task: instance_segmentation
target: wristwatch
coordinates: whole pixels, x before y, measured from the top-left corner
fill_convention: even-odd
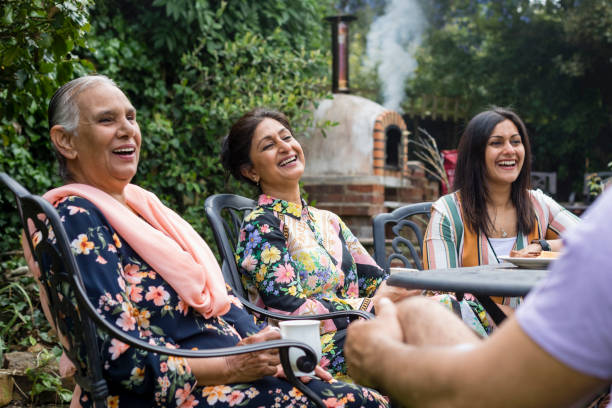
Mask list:
[[[540,245],[543,251],[551,251],[551,248],[549,243],[544,239],[535,239],[530,242],[532,244],[536,243]]]

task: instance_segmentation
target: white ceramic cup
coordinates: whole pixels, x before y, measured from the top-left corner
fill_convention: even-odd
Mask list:
[[[320,333],[320,321],[314,320],[289,320],[279,322],[280,334],[283,339],[299,341],[305,343],[314,349],[317,356],[317,362],[319,362],[322,356]],[[302,376],[314,374],[314,370],[308,373],[298,370],[296,363],[297,359],[305,355],[303,350],[293,347],[289,351],[289,357],[292,368],[296,376]]]

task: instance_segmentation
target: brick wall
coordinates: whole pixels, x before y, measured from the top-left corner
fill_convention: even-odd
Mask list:
[[[425,177],[425,173],[417,162],[408,162],[406,174],[400,186],[386,186],[382,184],[357,184],[357,179],[351,184],[333,184],[332,180],[324,184],[308,184],[304,186],[310,201],[316,201],[316,208],[329,210],[339,215],[357,237],[366,245],[372,244],[372,218],[379,213],[391,211],[401,205],[418,202],[433,201],[437,199],[439,186],[438,182],[430,180]]]
[[[308,185],[304,187],[309,196],[309,200],[316,200],[317,207],[326,209],[340,215],[372,216],[383,211],[385,198],[385,188],[381,185],[329,185]]]

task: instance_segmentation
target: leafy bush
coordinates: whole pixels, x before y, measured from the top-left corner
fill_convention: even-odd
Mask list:
[[[606,187],[601,177],[596,173],[592,173],[587,176],[587,183],[590,199],[594,198],[598,196],[603,192]],[[612,172],[612,161],[607,164],[608,169]],[[607,181],[609,183],[611,182]]]
[[[43,393],[51,393],[56,397],[56,402],[67,403],[71,401],[72,397],[72,391],[68,390],[63,387],[60,375],[48,367],[54,362],[58,360],[61,355],[62,351],[59,347],[55,346],[49,350],[43,348],[38,352],[36,362],[36,367],[31,368],[27,368],[25,374],[32,383],[29,393],[29,396],[32,403],[37,403]]]
[[[9,173],[33,192],[42,192],[60,181],[55,175],[53,154],[48,139],[46,107],[53,92],[62,84],[77,75],[93,68],[91,64],[76,57],[74,49],[85,44],[84,34],[89,30],[88,10],[91,0],[53,0],[49,1],[35,0],[30,1],[6,0],[0,8],[3,16],[0,20],[0,144],[2,150],[0,156],[0,170]],[[0,229],[5,233],[0,245],[0,255],[18,248],[18,220],[13,199],[5,189],[0,189]]]
[[[56,340],[50,333],[50,327],[39,306],[38,287],[31,277],[23,275],[12,280],[0,279],[0,341],[4,346],[4,351],[0,345],[0,362],[3,352],[13,349],[24,350],[40,342],[47,344],[53,344]]]

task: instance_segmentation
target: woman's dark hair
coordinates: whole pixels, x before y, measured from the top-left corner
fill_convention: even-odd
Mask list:
[[[458,156],[453,187],[454,191],[460,190],[462,209],[466,221],[473,231],[477,232],[481,231],[489,235],[493,228],[493,223],[488,214],[486,204],[489,198],[485,180],[486,176],[485,151],[490,137],[495,127],[502,121],[509,120],[515,125],[519,132],[525,152],[523,165],[518,177],[511,185],[511,200],[517,211],[518,233],[528,233],[534,228],[535,218],[529,194],[531,171],[531,151],[529,139],[525,125],[516,113],[508,108],[494,107],[488,110],[480,113],[471,119],[461,137],[458,149]]]
[[[221,156],[221,161],[226,171],[230,173],[238,180],[242,180],[254,185],[256,184],[250,179],[243,176],[240,170],[246,165],[251,164],[250,155],[251,144],[257,126],[266,118],[270,118],[279,122],[293,134],[288,118],[282,113],[277,111],[264,108],[256,108],[241,116],[232,126],[229,133],[223,140]]]

